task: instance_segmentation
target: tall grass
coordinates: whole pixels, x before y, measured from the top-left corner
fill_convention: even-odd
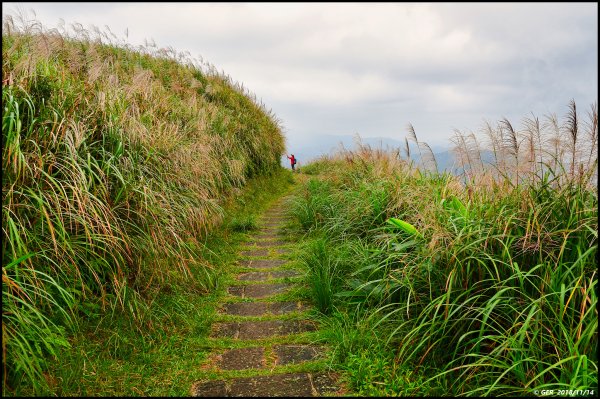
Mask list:
[[[278,171],[284,143],[278,120],[252,94],[210,65],[170,49],[157,48],[153,43],[135,49],[108,31],[86,30],[76,23],[71,28],[46,29],[35,20],[9,15],[3,19],[2,52],[2,149],[3,393],[23,383],[32,385],[38,393],[45,392],[44,358],[55,355],[61,346],[67,345],[66,335],[81,315],[95,315],[117,308],[129,314],[134,328],[142,330],[152,327],[143,316],[143,296],[146,291],[167,281],[174,273],[189,279],[193,269],[209,270],[212,266],[200,259],[201,238],[222,220],[222,201],[241,190],[248,178]]]
[[[413,126],[409,126],[409,138],[419,145],[421,163],[418,168],[398,151],[386,152],[361,145],[321,161],[318,170],[328,171],[307,182],[308,196],[299,196],[293,210],[306,234],[326,234],[333,263],[346,265],[344,284],[331,285],[332,308],[353,318],[355,324],[345,323],[345,330],[359,329],[367,322],[384,345],[372,353],[357,351],[348,355],[352,361],[340,359],[352,375],[366,367],[371,371],[359,378],[372,378],[372,384],[354,379],[355,389],[371,394],[444,395],[531,395],[543,389],[597,389],[598,364],[597,263],[598,236],[597,149],[597,109],[594,104],[583,119],[572,101],[562,121],[552,115],[541,122],[535,115],[524,119],[521,130],[505,118],[495,126],[487,122],[482,131],[489,141],[456,130],[454,138],[458,174],[438,174],[426,154],[428,148],[418,141]],[[393,365],[375,366],[392,351]],[[417,383],[396,370],[414,370]],[[485,152],[494,154],[493,162],[489,162]],[[375,389],[383,380],[388,388]],[[354,337],[350,331],[339,336]]]

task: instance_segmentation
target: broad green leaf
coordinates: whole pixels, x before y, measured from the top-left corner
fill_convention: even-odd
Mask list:
[[[415,235],[421,237],[421,235],[412,224],[396,218],[389,218],[387,222],[391,225],[399,228],[411,235]]]

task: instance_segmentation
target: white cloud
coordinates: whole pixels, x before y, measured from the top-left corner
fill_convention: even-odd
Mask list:
[[[451,137],[451,127],[476,129],[483,118],[499,119],[504,116],[518,120],[529,113],[560,112],[572,97],[584,108],[597,99],[598,73],[598,5],[591,3],[415,3],[335,3],[318,4],[296,3],[29,3],[20,5],[25,9],[36,8],[40,21],[53,27],[61,16],[68,23],[76,21],[101,27],[108,25],[119,36],[129,27],[129,42],[140,45],[144,38],[153,38],[158,46],[168,46],[200,56],[247,87],[282,119],[289,135],[309,136],[321,133],[392,134],[411,122],[422,132],[421,139],[437,141]],[[19,3],[3,3],[3,14]]]

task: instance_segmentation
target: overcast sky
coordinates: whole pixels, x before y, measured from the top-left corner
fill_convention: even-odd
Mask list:
[[[539,117],[549,113],[564,114],[570,100],[575,99],[579,109],[586,110],[598,97],[598,3],[305,3],[3,3],[1,13],[14,15],[19,7],[25,11],[34,10],[38,21],[48,28],[57,27],[62,18],[68,27],[74,22],[101,28],[107,26],[121,39],[128,30],[128,42],[135,46],[153,38],[158,47],[172,47],[213,64],[254,93],[282,122],[290,149],[304,142],[318,142],[320,135],[326,134],[405,139],[407,123],[412,123],[419,139],[432,145],[448,143],[454,129],[477,131],[485,118],[493,122],[505,116],[515,125],[532,112]]]

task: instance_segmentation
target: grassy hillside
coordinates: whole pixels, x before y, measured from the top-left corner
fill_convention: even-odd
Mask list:
[[[45,359],[51,358],[68,346],[67,337],[81,319],[122,312],[131,320],[132,328],[142,331],[151,327],[143,314],[151,292],[194,275],[200,291],[208,292],[214,288],[215,265],[203,259],[203,237],[222,221],[224,200],[239,193],[250,178],[277,173],[285,142],[277,118],[239,85],[205,65],[172,50],[153,47],[136,48],[120,43],[103,31],[87,31],[75,26],[75,34],[45,29],[37,22],[16,21],[9,17],[3,21],[2,50],[2,267],[2,299],[3,393],[21,384],[31,385],[36,392],[43,392],[48,382]]]
[[[575,396],[592,396],[598,392],[598,273],[597,110],[594,104],[583,117],[573,101],[562,120],[550,115],[546,121],[530,118],[518,129],[506,119],[488,127],[483,138],[455,132],[456,151],[463,172],[461,176],[435,173],[435,160],[410,126],[409,135],[422,152],[418,166],[405,153],[374,150],[367,146],[320,159],[302,169],[308,178],[292,210],[301,227],[300,231],[308,240],[302,260],[311,272],[312,292],[330,329],[330,342],[336,346],[338,367],[346,368],[351,386],[359,395],[374,396],[538,396],[570,388]],[[483,152],[490,151],[496,156],[491,164],[482,161]]]

